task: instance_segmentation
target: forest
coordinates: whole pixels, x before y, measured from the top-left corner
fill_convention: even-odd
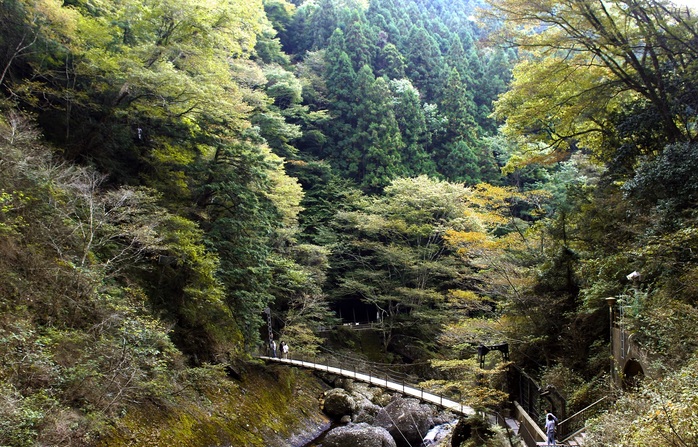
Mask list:
[[[247,392],[230,378],[258,367],[252,358],[265,347],[269,317],[272,332],[300,354],[315,354],[327,348],[399,364],[426,364],[424,385],[459,398],[478,409],[502,409],[509,401],[501,386],[511,365],[557,390],[576,411],[610,394],[614,403],[588,422],[588,445],[678,447],[698,444],[698,10],[661,0],[0,0],[0,367],[0,446],[129,446],[125,432],[148,433],[135,414],[151,411],[183,425],[175,440],[152,433],[151,445],[265,445],[255,435],[198,427],[183,416],[240,413],[231,403]],[[653,361],[646,378],[625,390],[609,386],[609,297],[623,310],[623,326]],[[510,361],[491,355],[486,369],[478,363],[478,345],[509,343]],[[373,323],[375,342],[368,348],[342,327],[342,323]]]

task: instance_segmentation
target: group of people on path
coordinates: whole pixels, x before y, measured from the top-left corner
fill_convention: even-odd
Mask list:
[[[289,348],[288,344],[284,341],[281,341],[280,345],[279,345],[282,356],[282,358],[287,359],[289,358]],[[271,357],[277,358],[277,346],[275,340],[271,339],[269,345]]]

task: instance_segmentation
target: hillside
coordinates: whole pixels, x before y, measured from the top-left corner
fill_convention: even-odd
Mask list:
[[[695,352],[698,345],[697,261],[697,24],[694,12],[661,0],[528,2],[516,0],[405,0],[96,1],[10,0],[0,4],[0,316],[0,445],[148,445],[220,443],[266,446],[292,437],[293,406],[305,407],[302,426],[316,424],[318,383],[297,372],[278,370],[280,384],[251,358],[273,337],[290,343],[295,353],[314,354],[323,346],[373,360],[413,365],[426,386],[480,409],[504,409],[509,398],[502,390],[508,364],[491,355],[483,370],[476,347],[508,342],[513,364],[561,392],[573,412],[610,393],[608,297],[616,298],[622,326],[657,363],[639,389],[614,390],[615,407],[595,420],[589,436],[600,445],[691,445],[695,439]],[[373,323],[375,330],[366,336],[335,328],[341,323]],[[640,419],[643,427],[629,434],[620,428]],[[247,431],[239,421],[258,421]]]

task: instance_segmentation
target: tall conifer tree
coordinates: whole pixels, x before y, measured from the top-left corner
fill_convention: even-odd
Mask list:
[[[409,78],[413,81],[415,85],[424,95],[426,100],[432,100],[436,95],[438,89],[442,66],[441,52],[437,43],[424,27],[419,25],[413,25],[408,36],[407,41],[408,52],[406,56],[407,60],[407,67],[406,71]]]
[[[339,14],[335,0],[319,0],[317,6],[309,20],[307,30],[312,36],[312,43],[310,49],[318,49],[326,47],[330,39],[335,30],[339,25]]]
[[[399,52],[394,44],[388,43],[378,51],[375,67],[376,69],[376,74],[380,76],[385,76],[391,79],[401,79],[405,77],[405,65],[404,56]]]
[[[326,66],[326,84],[331,106],[330,110],[334,119],[327,122],[326,133],[330,138],[335,147],[329,148],[329,152],[323,155],[333,158],[346,147],[350,144],[352,129],[355,125],[353,109],[355,97],[353,90],[356,75],[349,57],[345,51],[344,33],[338,28],[333,34],[325,54]]]
[[[358,180],[365,189],[375,191],[380,189],[403,172],[400,151],[403,145],[398,125],[392,107],[392,97],[386,81],[382,78],[375,78],[369,66],[366,65],[358,72],[354,89],[357,98],[361,98],[354,110],[356,118],[356,126],[351,151],[344,156],[350,160],[348,168],[350,175]]]
[[[350,56],[354,68],[357,72],[364,65],[371,65],[373,61],[375,52],[375,47],[374,43],[370,41],[368,27],[363,17],[358,12],[353,11],[351,22],[346,26],[345,35],[346,51]]]
[[[418,90],[406,79],[392,80],[390,84],[394,97],[394,107],[396,119],[401,132],[404,145],[402,152],[403,164],[408,176],[416,176],[422,174],[436,174],[436,166],[427,152],[427,148],[431,145],[432,133],[428,127],[424,110],[421,104]]]

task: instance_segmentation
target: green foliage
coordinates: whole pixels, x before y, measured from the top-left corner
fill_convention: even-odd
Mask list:
[[[337,235],[330,225],[336,213],[341,210],[353,208],[355,202],[360,193],[351,182],[340,179],[327,162],[311,162],[295,161],[288,164],[289,173],[297,178],[305,192],[301,205],[303,209],[299,215],[299,222],[301,229],[299,236],[303,241],[315,243],[321,245],[329,245],[336,241]]]
[[[444,151],[444,157],[439,164],[443,165],[442,173],[445,177],[456,181],[463,182],[469,185],[475,185],[480,183],[481,178],[479,162],[479,158],[475,150],[464,141],[460,140],[446,145],[441,149]]]
[[[595,402],[599,399],[607,395],[608,391],[607,384],[600,380],[588,381],[576,371],[562,364],[557,364],[549,368],[545,368],[541,373],[540,378],[541,383],[552,386],[566,399],[567,405],[566,411],[568,415],[582,410]],[[609,362],[606,357],[604,362]]]
[[[379,50],[375,63],[377,76],[385,76],[392,80],[393,79],[405,79],[405,65],[404,56],[400,53],[395,45],[391,43],[388,43]]]
[[[294,348],[294,352],[315,353],[323,341],[317,334],[321,328],[336,324],[336,319],[330,310],[328,301],[321,287],[324,282],[328,266],[329,250],[323,247],[307,244],[296,244],[288,240],[281,241],[285,246],[278,255],[270,259],[273,279],[270,290],[275,297],[274,310],[276,318],[281,317],[283,325],[279,330],[278,340],[282,340]]]
[[[203,243],[204,233],[195,223],[181,217],[169,216],[158,229],[162,237],[162,249],[158,258],[158,265],[155,269],[155,287],[148,287],[153,306],[163,314],[163,318],[173,322],[172,337],[179,349],[198,361],[222,360],[231,352],[239,351],[241,339],[240,330],[234,322],[231,312],[225,302],[224,286],[218,277],[220,262],[219,257],[207,249]]]
[[[695,203],[697,199],[696,180],[695,176],[698,169],[695,165],[697,145],[690,143],[682,143],[666,147],[663,152],[654,158],[648,158],[635,170],[634,177],[624,184],[623,188],[634,201],[642,204],[655,205],[662,213],[672,215],[679,212]]]
[[[698,383],[696,362],[693,358],[686,366],[671,373],[663,380],[648,380],[639,392],[624,394],[616,403],[613,410],[594,419],[591,423],[587,438],[590,442],[616,445],[622,447],[636,446],[640,447],[659,446],[675,447],[692,445],[698,442],[698,429],[696,422],[698,404],[695,390]],[[633,426],[634,430],[626,430],[629,425]]]
[[[208,394],[228,386],[227,401],[240,402],[240,391],[231,386],[220,367],[215,374],[187,367],[186,363],[226,362],[245,355],[244,342],[255,341],[256,334],[244,340],[232,309],[244,309],[245,304],[230,303],[225,281],[231,257],[223,243],[211,250],[218,226],[232,222],[260,232],[258,239],[243,239],[267,255],[273,219],[289,229],[295,225],[303,192],[297,182],[285,174],[281,159],[259,145],[241,143],[220,150],[217,158],[207,164],[210,173],[200,209],[206,209],[207,198],[238,206],[237,214],[226,208],[208,207],[211,220],[201,219],[202,225],[157,206],[159,196],[152,189],[113,186],[91,169],[57,163],[48,150],[35,140],[36,133],[27,119],[14,111],[0,120],[2,222],[3,226],[0,298],[0,354],[6,362],[0,375],[3,418],[0,442],[4,445],[94,445],[96,439],[118,439],[113,430],[130,428],[141,431],[144,419],[120,420],[140,406],[154,405],[165,419],[184,403],[194,423],[181,434],[192,442],[206,438],[195,426],[209,427],[211,443],[220,438],[216,422],[204,419],[210,408]],[[294,304],[288,334],[295,333],[294,346],[316,346],[319,342],[310,329],[328,317],[318,286],[326,266],[326,253],[319,247],[304,246],[293,250],[293,256],[305,265],[295,273],[292,265],[280,265],[280,272],[293,279],[297,294],[312,292],[315,302],[301,301]],[[249,274],[262,264],[254,259],[242,274],[251,285],[256,279]],[[224,181],[247,179],[246,188],[217,187]],[[230,429],[229,438],[249,442],[249,432]],[[218,401],[215,409],[233,415],[242,414]],[[269,397],[273,405],[262,409],[272,415],[279,401]],[[267,227],[258,225],[264,212],[270,217]],[[264,445],[263,437],[253,442]]]
[[[639,401],[628,398],[609,416],[645,420],[648,436],[608,432],[603,444],[642,442],[677,444],[692,435],[692,393],[677,390],[679,379],[693,380],[689,368],[676,371],[698,344],[690,329],[696,324],[695,137],[696,81],[693,15],[653,0],[625,3],[495,1],[518,26],[532,20],[547,26],[515,35],[522,57],[510,91],[499,98],[493,118],[490,105],[508,81],[512,52],[490,48],[485,31],[474,29],[472,1],[417,1],[221,2],[168,1],[70,2],[10,0],[0,4],[0,88],[9,99],[0,103],[0,348],[5,367],[0,373],[0,445],[35,445],[128,444],[263,444],[264,434],[237,433],[235,419],[273,413],[274,403],[290,398],[266,386],[250,387],[262,396],[239,413],[243,389],[225,379],[222,364],[246,356],[259,345],[263,308],[272,307],[275,333],[299,352],[313,353],[321,344],[317,329],[335,324],[329,305],[355,300],[377,310],[384,346],[406,357],[441,355],[432,385],[454,395],[469,396],[478,408],[501,406],[502,364],[475,365],[473,344],[512,340],[512,358],[539,371],[581,407],[598,393],[594,380],[607,350],[606,296],[633,298],[626,325],[645,349],[664,355],[669,380],[649,384],[637,413],[623,413]],[[631,270],[642,270],[642,282],[631,286],[624,277]],[[274,430],[284,431],[281,419],[261,419]],[[589,155],[608,164],[606,172],[588,163]],[[504,121],[505,141],[496,135],[496,118]],[[430,178],[424,174],[467,183],[470,187]],[[560,166],[544,168],[537,163],[562,160]],[[41,133],[56,145],[50,149],[38,139]],[[477,183],[514,184],[517,190]],[[682,429],[667,429],[666,415]],[[506,181],[497,171],[505,163]],[[153,420],[142,417],[155,407]]]
[[[288,439],[313,431],[325,421],[319,412],[317,396],[323,391],[318,381],[301,370],[283,367],[268,370],[257,365],[246,364],[242,381],[230,381],[223,366],[206,365],[195,369],[189,369],[176,377],[181,386],[176,389],[170,406],[162,407],[145,402],[124,415],[111,426],[106,428],[99,440],[94,441],[94,445],[115,447],[130,446],[176,445],[194,447],[204,442],[213,445],[244,445],[254,447],[281,445]]]
[[[669,143],[692,141],[695,137],[691,108],[693,100],[683,93],[696,87],[693,70],[698,55],[688,44],[694,33],[696,22],[691,11],[653,0],[632,3],[632,7],[621,1],[593,5],[576,1],[538,3],[514,0],[497,0],[491,2],[496,9],[504,13],[507,26],[514,35],[520,48],[531,53],[515,70],[513,88],[498,101],[497,114],[506,119],[505,131],[521,140],[534,155],[534,159],[555,159],[550,148],[566,149],[578,145],[594,150],[601,160],[609,161],[624,152],[633,151],[637,154],[648,154]],[[638,112],[624,118],[621,110],[633,108]],[[644,114],[652,119],[642,126],[639,114]],[[636,48],[643,48],[647,57],[639,57]],[[538,32],[527,32],[533,27],[540,27]],[[544,142],[543,150],[535,146]]]
[[[208,241],[221,258],[218,276],[226,286],[226,300],[239,324],[244,331],[246,341],[253,345],[257,340],[257,328],[262,324],[261,312],[271,299],[268,289],[270,274],[266,259],[270,250],[268,239],[274,227],[274,219],[278,217],[277,211],[265,193],[270,180],[263,168],[264,157],[271,154],[265,153],[250,140],[243,140],[217,149],[213,159],[203,165],[205,176],[208,180],[203,186],[199,202],[207,217],[205,227]]]
[[[333,119],[323,122],[323,133],[327,138],[320,149],[316,139],[308,141],[312,146],[307,147],[304,141],[299,141],[299,149],[328,160],[341,175],[359,183],[365,191],[376,193],[397,176],[439,173],[453,181],[489,179],[496,182],[499,176],[494,158],[476,143],[485,126],[493,132],[496,127],[489,116],[492,98],[503,89],[501,79],[508,79],[508,61],[498,50],[487,56],[476,48],[471,32],[473,24],[465,11],[473,11],[467,1],[457,6],[438,8],[419,2],[408,2],[403,8],[392,3],[370,2],[367,10],[353,6],[340,10],[342,3],[324,2],[320,5],[305,4],[296,15],[299,34],[314,35],[307,39],[325,51],[326,72],[322,73],[330,101],[324,102],[325,97],[309,100],[310,111],[329,109]],[[457,67],[467,87],[457,86],[446,80],[452,67]],[[486,68],[498,85],[489,87],[481,59],[491,62]],[[452,39],[454,43],[447,68],[442,59]],[[378,85],[383,76],[391,81],[391,94]],[[463,138],[467,141],[468,150],[453,150]],[[308,23],[323,23],[311,32]],[[436,111],[434,103],[446,109]],[[398,129],[391,122],[394,114]],[[377,85],[368,88],[374,78]],[[474,92],[479,92],[475,103]],[[409,83],[415,87],[403,87]]]
[[[404,171],[400,153],[403,145],[396,119],[390,103],[391,95],[388,85],[383,78],[374,78],[370,68],[365,64],[357,74],[354,88],[356,97],[364,100],[352,111],[355,115],[355,125],[351,139],[351,145],[345,153],[340,155],[348,162],[346,172],[359,183],[366,191],[378,191],[393,179],[401,175]]]
[[[454,397],[457,401],[462,402],[480,411],[493,410],[499,411],[505,407],[509,397],[505,391],[506,381],[507,363],[502,361],[487,366],[484,370],[480,368],[475,357],[464,360],[433,360],[432,365],[443,373],[448,379],[423,382],[421,385],[435,390],[439,393],[444,393]]]
[[[56,414],[55,408],[57,403],[47,395],[40,393],[30,396],[23,396],[10,385],[3,383],[0,394],[2,420],[0,424],[0,444],[21,447],[33,447],[40,431],[42,422],[50,416],[68,416]]]
[[[421,331],[431,335],[438,329],[433,323],[448,317],[438,312],[437,308],[450,288],[457,287],[459,277],[468,266],[458,266],[453,255],[444,244],[444,235],[448,229],[461,228],[466,225],[464,217],[463,189],[458,185],[432,180],[424,176],[412,179],[396,179],[386,188],[384,197],[366,198],[357,204],[358,210],[338,213],[336,225],[345,235],[335,253],[333,264],[336,270],[334,300],[358,299],[373,306],[379,314],[385,347],[390,346],[394,334],[408,330],[412,336]],[[426,334],[424,340],[429,340],[430,336]]]
[[[374,58],[375,49],[369,39],[367,25],[364,18],[359,15],[358,11],[355,10],[352,18],[349,24],[345,27],[346,41],[346,50],[352,61],[354,70],[358,72],[365,64],[371,66]]]
[[[406,46],[410,49],[406,59],[406,72],[409,78],[413,81],[415,85],[425,96],[428,101],[433,101],[435,98],[435,89],[439,86],[443,68],[441,57],[441,51],[433,36],[428,33],[424,27],[414,24],[410,30],[406,40]]]
[[[217,259],[202,245],[202,233],[192,221],[171,215],[156,205],[154,192],[143,188],[107,188],[103,177],[88,169],[55,162],[49,151],[31,138],[33,131],[24,118],[16,114],[3,119],[1,148],[3,173],[0,188],[14,187],[13,194],[7,194],[2,220],[14,227],[3,235],[3,245],[0,335],[5,366],[1,375],[4,422],[13,424],[2,429],[3,445],[63,445],[67,443],[88,444],[103,431],[105,423],[143,401],[169,403],[174,389],[173,375],[184,366],[186,359],[172,341],[197,323],[203,331],[180,345],[182,349],[205,340],[205,349],[196,348],[198,355],[212,356],[211,352],[230,353],[240,344],[239,333],[222,301],[222,288],[216,277]],[[151,312],[159,308],[168,312],[155,318]],[[163,308],[161,299],[171,300]],[[148,287],[159,286],[156,293]]]
[[[490,425],[489,421],[481,414],[476,414],[459,420],[453,432],[451,441],[452,445],[462,447],[501,447],[515,445],[516,440],[508,430],[496,425]]]
[[[390,82],[390,86],[394,99],[394,107],[395,118],[399,127],[404,146],[401,155],[406,172],[409,176],[436,174],[436,165],[427,152],[436,129],[430,129],[427,120],[427,114],[421,104],[419,93],[408,79],[395,79]]]

